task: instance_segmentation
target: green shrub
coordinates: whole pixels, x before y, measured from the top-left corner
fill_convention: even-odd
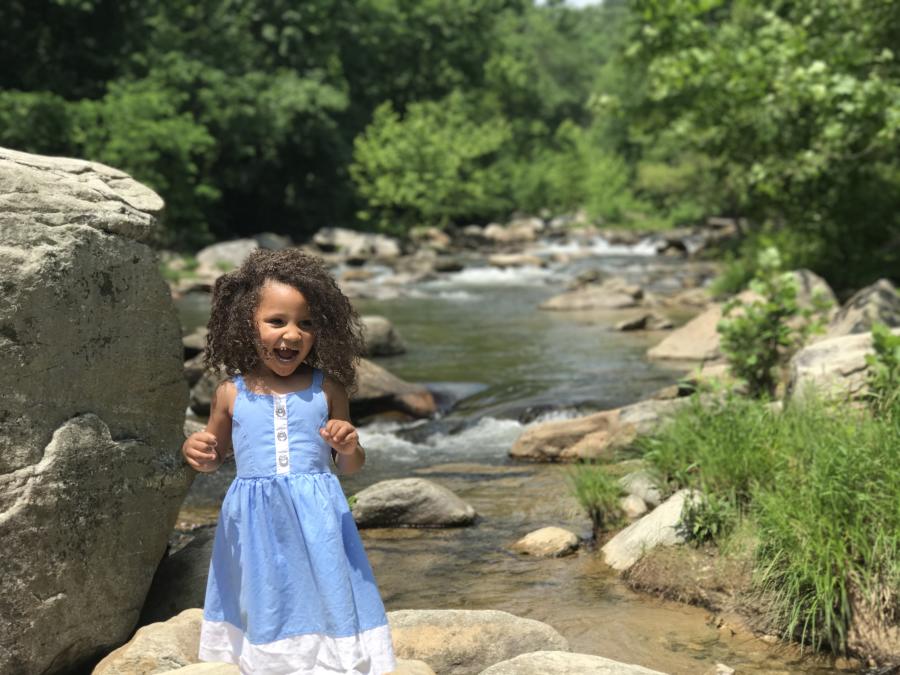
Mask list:
[[[619,500],[623,490],[617,480],[608,473],[602,465],[587,463],[579,463],[570,469],[567,474],[572,494],[591,519],[595,536],[599,533],[613,528],[621,522],[622,517]]]
[[[737,513],[733,501],[713,494],[703,495],[696,499],[686,499],[681,514],[681,527],[688,541],[696,546],[709,541],[719,541],[733,530],[737,520]]]
[[[797,302],[798,284],[792,272],[781,272],[781,258],[777,249],[770,247],[759,254],[757,275],[749,288],[762,298],[746,303],[736,296],[723,307],[723,318],[716,327],[721,335],[721,349],[726,356],[733,374],[747,382],[751,397],[773,396],[779,380],[778,368],[787,362],[793,354],[805,341],[809,334],[820,327],[812,318],[815,311],[824,308],[823,302],[814,298],[813,307],[801,307]]]
[[[874,354],[866,355],[866,361],[868,365],[868,394],[869,402],[875,414],[880,416],[899,415],[900,411],[900,335],[894,335],[886,324],[876,323],[872,328]]]

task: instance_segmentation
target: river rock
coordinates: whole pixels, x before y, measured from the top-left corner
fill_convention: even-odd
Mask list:
[[[195,255],[199,264],[197,271],[198,276],[205,277],[210,275],[214,277],[240,267],[251,253],[260,247],[257,240],[250,238],[220,242],[203,248]]]
[[[375,258],[384,259],[393,259],[399,257],[402,251],[398,241],[394,238],[381,234],[359,232],[342,228],[322,228],[313,236],[313,242],[323,252],[336,252],[351,259],[364,260]]]
[[[383,368],[366,359],[361,359],[357,367],[358,383],[356,391],[351,394],[351,407],[356,415],[362,416],[388,410],[399,411],[413,417],[427,417],[435,413],[437,409],[433,395],[423,386],[404,381]]]
[[[187,360],[201,353],[205,350],[208,331],[205,327],[199,327],[189,334],[182,337],[182,342],[184,353],[184,358]]]
[[[619,483],[626,492],[641,499],[641,501],[654,507],[658,506],[661,502],[661,492],[655,480],[648,470],[639,470],[627,474],[619,479]]]
[[[374,315],[366,315],[361,317],[363,333],[367,356],[390,356],[405,353],[406,349],[405,343],[392,323],[386,317]]]
[[[865,355],[873,353],[871,332],[835,337],[820,341],[806,347],[795,354],[790,363],[790,378],[787,389],[789,398],[802,398],[812,392],[828,397],[833,396],[841,398],[860,398],[865,392],[868,366],[865,361]],[[900,335],[900,328],[892,329],[893,335]]]
[[[636,665],[619,662],[599,656],[561,651],[533,651],[498,663],[482,671],[479,675],[572,675],[576,673],[580,675],[666,675],[658,671],[652,670]]]
[[[560,557],[574,553],[579,547],[579,537],[567,529],[556,527],[544,527],[528,534],[513,544],[511,548],[515,551],[538,557]]]
[[[378,482],[357,493],[352,508],[353,517],[359,527],[450,527],[468,525],[474,522],[476,511],[448,489],[431,481],[420,478],[406,478]]]
[[[684,535],[680,530],[681,515],[685,500],[692,497],[691,490],[681,490],[675,494],[647,515],[633,523],[618,533],[603,546],[602,550],[606,563],[618,571],[627,569],[641,558],[645,552],[657,546],[681,544],[685,541]]]
[[[92,675],[133,675],[137,673],[161,673],[196,663],[198,659],[200,630],[204,610],[197,608],[191,608],[164,622],[150,624],[139,629],[129,642],[107,655],[93,670]]]
[[[516,267],[532,266],[533,267],[541,267],[546,264],[544,260],[536,255],[526,254],[516,254],[512,253],[506,254],[501,254],[497,253],[488,257],[488,264],[502,269]]]
[[[158,196],[120,171],[98,164],[72,159],[43,157],[0,148],[0,373],[0,538],[4,546],[0,592],[0,672],[21,674],[69,672],[127,640],[191,478],[179,455],[187,391],[182,372],[181,330],[155,254],[147,245],[159,230],[155,217],[164,206]]]
[[[219,662],[201,662],[167,671],[171,675],[241,675],[238,666],[232,664]]]
[[[514,458],[541,461],[574,460],[579,458],[566,450],[591,434],[598,440],[602,437],[608,440],[618,426],[618,410],[613,410],[573,419],[553,420],[529,427],[518,437],[509,451],[509,455]]]
[[[633,520],[642,516],[647,513],[648,507],[645,501],[635,494],[629,494],[619,500],[621,510],[628,519]]]
[[[488,225],[481,231],[481,236],[496,245],[518,244],[531,242],[535,241],[538,235],[543,228],[543,221],[537,218],[524,218],[513,220],[504,226],[494,223]]]
[[[163,559],[158,566],[142,609],[138,625],[144,625],[167,620],[188,609],[203,606],[215,531],[215,527],[203,527],[194,532],[194,537],[181,549]]]
[[[641,314],[635,317],[618,322],[615,326],[615,330],[620,331],[653,330],[666,330],[671,329],[675,326],[670,320],[655,313],[650,312]]]
[[[900,297],[895,286],[888,279],[882,279],[862,289],[852,296],[837,312],[827,327],[825,338],[869,332],[874,324],[880,322],[892,327],[900,327]]]
[[[588,284],[575,289],[553,297],[540,304],[539,308],[544,310],[575,311],[598,309],[617,309],[637,306],[643,296],[643,291],[638,285],[630,284],[620,278],[612,278],[599,285]]]
[[[568,651],[568,643],[554,628],[538,621],[518,617],[505,612],[493,610],[401,610],[388,613],[396,656],[401,658],[424,660],[440,675],[475,675],[487,667],[523,653],[540,650]]]

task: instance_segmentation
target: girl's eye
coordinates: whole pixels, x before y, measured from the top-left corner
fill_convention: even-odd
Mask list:
[[[300,328],[308,331],[313,329],[313,322],[310,320],[303,320],[299,322],[299,324]]]
[[[283,321],[280,319],[271,319],[267,322],[271,325],[275,326],[279,326],[283,325]]]

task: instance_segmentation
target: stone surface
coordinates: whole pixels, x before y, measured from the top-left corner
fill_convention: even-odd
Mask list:
[[[658,671],[652,670],[636,665],[619,662],[599,656],[561,651],[534,651],[497,663],[482,671],[479,675],[648,675],[666,675]]]
[[[534,425],[526,429],[517,439],[511,448],[509,455],[514,458],[545,461],[557,461],[565,450],[590,434],[601,433],[610,434],[618,422],[618,411],[605,411],[584,417],[562,420],[554,420]]]
[[[542,303],[539,307],[544,310],[576,311],[596,309],[617,309],[637,306],[643,296],[643,291],[638,285],[630,284],[620,278],[610,278],[599,285],[589,284],[553,297]]]
[[[128,643],[110,653],[94,668],[92,675],[134,675],[138,673],[149,675],[166,672],[196,663],[198,659],[200,628],[202,620],[202,609],[192,608],[184,611],[166,622],[154,623],[139,629]]]
[[[247,238],[216,243],[201,250],[195,255],[199,264],[198,273],[201,277],[208,273],[216,276],[235,269],[241,265],[253,251],[261,247],[255,239]]]
[[[494,267],[503,268],[519,267],[528,266],[541,267],[545,265],[545,261],[536,255],[524,254],[494,254],[488,257],[488,264]]]
[[[615,326],[615,330],[620,331],[659,330],[666,330],[671,329],[675,326],[670,320],[655,313],[650,312],[641,314],[635,317],[618,322]]]
[[[0,373],[0,537],[4,545],[3,573],[0,577],[0,671],[20,674],[68,672],[124,641],[131,631],[191,478],[179,455],[187,393],[182,368],[181,333],[168,288],[161,277],[155,253],[142,242],[153,238],[161,199],[120,171],[83,161],[35,156],[0,149]]]
[[[685,541],[683,534],[677,529],[680,523],[682,510],[685,500],[691,496],[690,490],[681,490],[675,494],[647,515],[622,530],[604,545],[602,549],[605,561],[613,568],[620,571],[629,568],[647,551],[657,546],[679,544]]]
[[[406,346],[398,331],[386,317],[375,315],[364,315],[361,319],[367,356],[388,356],[406,353]]]
[[[648,510],[647,503],[640,497],[634,494],[630,494],[620,499],[620,508],[627,518],[632,520],[643,516]]]
[[[579,537],[572,532],[563,528],[555,527],[545,527],[528,534],[513,544],[511,548],[518,552],[538,557],[561,557],[575,552],[579,545]]]
[[[657,484],[652,475],[647,470],[640,470],[629,473],[619,479],[619,482],[627,493],[638,497],[644,502],[654,507],[661,503],[661,493]]]
[[[240,675],[239,668],[235,665],[226,663],[214,662],[201,662],[167,671],[173,675],[177,673],[177,675]]]
[[[401,248],[396,239],[381,234],[365,233],[342,228],[320,228],[313,237],[313,242],[324,252],[336,252],[349,258],[363,260],[373,258],[381,258],[390,259],[395,258],[401,254]]]
[[[359,527],[395,527],[402,526],[425,527],[452,527],[472,524],[476,515],[475,510],[449,490],[429,480],[421,478],[405,478],[378,482],[357,493],[352,508],[353,517]]]
[[[788,385],[788,398],[802,398],[812,392],[824,397],[858,398],[864,394],[866,388],[867,366],[864,356],[873,352],[871,333],[863,333],[830,338],[805,347],[792,358],[790,365],[791,376]],[[900,336],[900,328],[894,328],[892,333]]]
[[[401,610],[388,613],[395,651],[398,657],[406,659],[422,659],[441,675],[475,675],[491,665],[518,655],[536,650],[568,651],[568,643],[557,631],[547,624],[495,610]]]
[[[858,291],[838,310],[826,328],[825,338],[869,332],[874,323],[879,322],[892,327],[900,327],[900,297],[895,286],[888,279],[881,279],[875,283]]]
[[[388,410],[398,410],[413,417],[428,417],[437,410],[433,395],[423,386],[407,382],[397,377],[385,369],[366,359],[361,359],[357,367],[358,383],[356,391],[351,394],[351,407],[355,415],[362,416]]]

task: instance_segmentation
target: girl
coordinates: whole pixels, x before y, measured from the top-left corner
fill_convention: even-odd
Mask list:
[[[354,364],[361,350],[358,316],[320,261],[295,249],[276,251],[258,250],[237,270],[218,279],[214,288],[205,362],[210,369],[223,368],[230,377],[215,392],[207,428],[188,437],[181,450],[190,467],[203,472],[215,471],[230,454],[235,455],[237,476],[224,498],[214,540],[200,640],[200,660],[233,662],[248,674],[387,673],[395,667],[390,631],[375,581],[341,486],[329,467],[332,460],[341,472],[350,473],[362,467],[366,457],[349,417],[348,389],[355,383]]]

